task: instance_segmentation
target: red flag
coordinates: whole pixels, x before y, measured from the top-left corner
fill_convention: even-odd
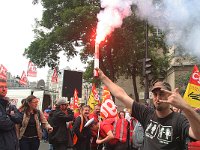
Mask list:
[[[37,77],[37,68],[34,64],[33,62],[29,61],[28,65],[27,76],[33,77]]]
[[[25,71],[23,71],[22,75],[19,81],[20,84],[23,85],[27,85],[27,81],[28,81]]]
[[[95,84],[92,85],[92,91],[96,102],[97,101],[99,105],[100,103],[100,101],[98,93],[96,89]]]
[[[57,71],[54,67],[54,71],[52,77],[52,83],[58,83],[58,76]]]
[[[7,70],[1,63],[0,68],[0,77],[1,79],[5,79],[6,81],[7,77]]]
[[[102,96],[102,102],[103,104],[106,99],[111,99],[112,101],[112,97],[110,93],[110,92],[106,86],[104,86]]]
[[[72,109],[73,110],[74,109],[74,105],[71,101],[69,106],[71,110]]]
[[[113,101],[112,98],[112,97],[109,90],[108,91],[107,87],[104,87],[104,90],[102,96],[103,98],[100,111],[100,114],[102,118],[113,118],[117,116],[117,110],[116,106]]]
[[[200,105],[199,93],[200,89],[200,73],[198,67],[195,65],[192,73],[189,80],[185,93],[183,97],[188,104],[193,107],[198,108]]]
[[[73,109],[77,109],[78,107],[78,92],[75,88],[74,93],[74,104]]]

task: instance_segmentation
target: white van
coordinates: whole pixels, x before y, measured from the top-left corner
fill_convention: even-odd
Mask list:
[[[43,111],[45,109],[50,105],[52,105],[52,100],[51,95],[44,92],[44,90],[34,89],[35,90],[31,89],[8,89],[7,95],[5,95],[11,99],[11,102],[14,106],[15,104],[18,109],[20,105],[21,107],[21,100],[24,99],[29,96],[32,95],[36,96],[40,100],[38,105],[38,109]]]

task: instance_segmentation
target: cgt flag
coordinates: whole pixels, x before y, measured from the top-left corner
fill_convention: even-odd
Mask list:
[[[0,78],[6,80],[7,78],[7,70],[1,63],[0,68]]]
[[[190,77],[189,82],[188,84],[183,98],[184,98],[187,103],[191,106],[196,108],[200,107],[200,73],[198,67],[195,65],[192,73]]]
[[[22,75],[19,81],[20,84],[23,85],[27,85],[27,81],[28,81],[25,71],[23,71]]]
[[[99,96],[95,86],[95,83],[94,85],[93,83],[92,88],[89,98],[87,102],[87,105],[89,105],[91,109],[92,112],[94,110],[94,106],[98,104],[100,104]]]
[[[33,62],[29,61],[28,65],[27,76],[32,77],[37,77],[37,68],[34,64]]]
[[[108,91],[107,87],[104,87],[103,94],[102,93],[102,98],[103,98],[100,111],[100,115],[103,119],[112,118],[116,117],[117,115],[117,109],[115,104],[113,100],[112,101],[112,97],[109,90]]]

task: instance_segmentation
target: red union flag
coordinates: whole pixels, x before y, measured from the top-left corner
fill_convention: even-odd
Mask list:
[[[185,97],[183,97],[188,104],[193,107],[198,108],[200,107],[200,94],[199,96],[200,90],[200,73],[198,67],[195,65],[192,73],[190,77],[189,82],[186,89],[184,96]]]
[[[7,75],[7,70],[1,63],[0,68],[0,77],[1,79],[5,79],[6,81]]]
[[[100,104],[99,96],[97,90],[95,86],[95,84],[93,84],[92,87],[92,92],[94,96],[95,101],[99,104]]]
[[[88,105],[90,106],[92,112],[94,109],[95,105],[100,104],[99,96],[95,86],[95,83],[94,85],[93,83],[92,88],[90,95],[88,99],[87,104]]]
[[[107,87],[104,87],[103,93],[102,96],[103,100],[102,101],[100,112],[100,116],[105,119],[109,118],[113,118],[117,116],[117,109],[115,104],[112,99],[112,95],[111,97],[110,91],[108,91]]]
[[[73,109],[77,109],[78,107],[78,92],[75,88],[74,93],[74,104]]]
[[[28,81],[25,71],[23,71],[22,75],[19,81],[20,84],[23,85],[27,85],[27,81]]]
[[[34,64],[33,62],[29,61],[28,65],[27,76],[33,77],[37,77],[37,68]]]
[[[52,77],[52,81],[51,79],[52,83],[58,83],[58,76],[57,71],[54,67],[54,71]]]

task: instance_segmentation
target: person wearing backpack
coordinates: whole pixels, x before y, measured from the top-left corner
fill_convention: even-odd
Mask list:
[[[144,129],[144,140],[143,145],[141,149],[144,150],[164,150],[168,149],[173,150],[182,150],[185,145],[185,140],[188,136],[196,140],[200,140],[200,132],[199,128],[200,120],[200,116],[196,113],[192,107],[188,105],[184,99],[182,98],[177,89],[172,91],[171,87],[168,82],[162,81],[156,81],[153,85],[151,90],[153,94],[153,103],[155,108],[148,107],[142,104],[136,102],[130,97],[128,95],[123,89],[111,81],[100,69],[96,68],[98,72],[99,78],[103,83],[117,99],[124,103],[127,108],[132,110],[132,116],[136,118],[140,122]],[[181,109],[184,114],[185,115],[171,111],[171,106],[177,107],[177,108]]]
[[[144,130],[142,126],[139,121],[135,120],[137,121],[135,122],[132,136],[132,148],[136,150],[137,149],[138,150],[142,147],[144,140]]]
[[[20,150],[38,150],[40,145],[40,141],[42,138],[42,130],[40,125],[41,123],[42,127],[46,128],[48,132],[52,132],[53,130],[53,129],[49,124],[41,111],[37,109],[38,104],[39,100],[38,98],[32,95],[31,95],[27,97],[25,101],[19,109],[20,110],[22,115],[23,115],[23,119],[22,123],[17,125],[16,127],[18,135],[19,140],[19,144]]]

